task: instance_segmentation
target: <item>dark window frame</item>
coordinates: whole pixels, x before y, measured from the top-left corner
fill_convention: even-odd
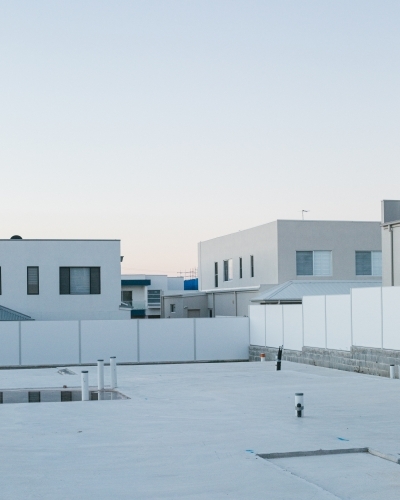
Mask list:
[[[39,289],[40,284],[39,273],[39,266],[27,266],[27,295],[39,295]],[[29,270],[31,269],[37,269],[37,289],[36,291],[32,291],[32,287],[30,290],[30,285],[31,287],[33,286],[29,284]]]
[[[59,291],[60,295],[101,295],[101,266],[61,266],[59,269]],[[90,290],[88,294],[79,294],[71,293],[70,269],[83,268],[90,270],[89,284],[90,282]]]
[[[250,255],[250,277],[253,278],[254,276],[254,255]]]
[[[242,262],[242,257],[239,257],[239,279],[242,279],[243,275]]]
[[[218,288],[218,262],[215,262],[214,265],[214,284],[215,288]]]

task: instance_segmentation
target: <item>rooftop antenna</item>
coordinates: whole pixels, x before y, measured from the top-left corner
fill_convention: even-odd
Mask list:
[[[310,212],[310,210],[302,210],[302,220],[304,220],[304,213]]]

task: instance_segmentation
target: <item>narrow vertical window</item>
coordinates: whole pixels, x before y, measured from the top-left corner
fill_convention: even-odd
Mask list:
[[[70,268],[68,267],[60,267],[60,294],[70,294]]]
[[[223,261],[224,267],[224,281],[229,281],[233,279],[233,261],[234,260],[231,259]]]
[[[216,289],[218,286],[218,264],[216,261],[214,264],[214,283]]]
[[[240,257],[239,260],[239,278],[241,279],[243,274],[242,271],[242,257]]]
[[[27,294],[30,295],[38,295],[39,293],[39,267],[35,266],[31,266],[27,267]]]
[[[100,289],[100,267],[91,267],[90,270],[90,294],[100,294],[101,290]]]
[[[0,296],[2,293],[2,287],[1,272],[1,266],[0,268]]]
[[[252,254],[250,257],[250,263],[251,277],[254,277],[254,257]]]

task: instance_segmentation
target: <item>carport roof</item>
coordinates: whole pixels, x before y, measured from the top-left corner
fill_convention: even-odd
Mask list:
[[[382,286],[381,281],[350,281],[344,280],[340,281],[328,280],[320,280],[316,281],[306,280],[291,280],[275,287],[269,289],[261,293],[254,298],[251,302],[264,303],[275,303],[279,302],[296,303],[301,303],[303,296],[328,295],[335,295],[350,294],[351,288],[374,287],[378,287]]]

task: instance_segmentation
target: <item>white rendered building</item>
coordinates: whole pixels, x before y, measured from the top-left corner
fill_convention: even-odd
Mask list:
[[[164,317],[184,317],[244,316],[248,314],[248,305],[262,293],[279,285],[299,280],[311,282],[351,282],[355,287],[359,281],[362,287],[364,282],[380,284],[382,279],[381,231],[379,222],[278,220],[263,225],[198,243],[198,267],[199,291],[184,294],[170,293],[164,297]]]
[[[35,320],[123,319],[129,319],[129,313],[120,307],[120,240],[25,240],[17,237],[7,240],[0,240],[0,305],[28,316]]]

